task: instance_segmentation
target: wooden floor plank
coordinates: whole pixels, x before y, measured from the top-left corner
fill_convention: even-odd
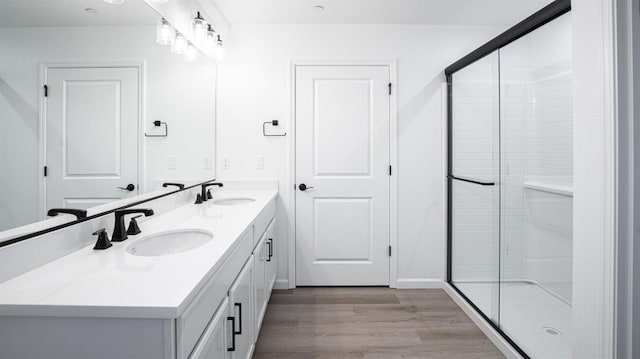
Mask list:
[[[359,288],[340,287],[336,288],[300,288],[288,291],[274,291],[265,316],[254,354],[255,359],[330,359],[352,358],[356,359],[427,358],[486,359],[505,358],[498,350],[442,290],[395,290],[387,288]]]

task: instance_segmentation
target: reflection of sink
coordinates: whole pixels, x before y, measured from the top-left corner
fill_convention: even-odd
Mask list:
[[[198,247],[205,244],[213,238],[213,234],[207,231],[196,229],[182,229],[176,230],[168,231],[148,236],[128,246],[126,250],[130,254],[138,256],[145,256],[149,257],[175,254],[187,251]]]
[[[255,201],[255,199],[251,198],[221,198],[217,199],[213,199],[212,204],[216,205],[225,206],[229,206],[242,205],[251,203]]]

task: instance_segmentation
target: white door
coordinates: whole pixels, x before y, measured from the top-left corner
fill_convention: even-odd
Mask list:
[[[266,232],[267,236],[265,246],[266,270],[265,276],[266,302],[268,303],[271,293],[275,283],[276,275],[276,263],[275,250],[276,230],[276,219],[274,218],[268,228]]]
[[[137,67],[120,67],[116,68],[48,68],[47,73],[46,124],[46,209],[57,207],[88,208],[138,194],[138,158],[139,72]],[[122,189],[132,184],[133,190]]]
[[[389,86],[390,72],[388,66],[298,66],[296,72],[296,285],[389,285],[389,223],[390,107]]]

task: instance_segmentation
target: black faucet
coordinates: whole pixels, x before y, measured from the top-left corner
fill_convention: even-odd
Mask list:
[[[147,216],[155,215],[153,209],[123,209],[121,210],[117,210],[114,212],[115,218],[115,222],[114,229],[112,237],[111,242],[120,242],[126,240],[128,237],[124,221],[124,216],[128,214],[141,213]]]
[[[205,183],[201,185],[201,194],[200,194],[202,201],[206,201],[211,198],[207,196],[207,187],[214,186],[223,187],[223,183],[217,182],[214,182],[210,183]]]
[[[175,186],[179,188],[179,190],[183,190],[185,186],[184,184],[179,183],[175,183],[165,182],[167,183],[163,183],[162,187],[167,188],[165,187],[171,186]]]
[[[50,216],[57,216],[57,215],[62,213],[67,214],[71,214],[77,217],[75,218],[77,219],[82,219],[87,217],[87,211],[83,209],[63,208],[53,208],[48,211],[47,215]]]

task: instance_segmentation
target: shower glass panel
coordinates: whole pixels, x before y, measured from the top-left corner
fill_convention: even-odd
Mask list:
[[[532,358],[571,358],[572,227],[572,194],[573,152],[571,21],[570,14],[566,14],[500,49],[501,163],[500,191],[501,207],[500,328]]]
[[[488,317],[495,322],[499,321],[499,197],[498,187],[496,183],[499,176],[499,58],[497,51],[455,73],[452,78],[453,94],[451,109],[454,115],[452,138],[450,187],[452,222],[451,230],[454,259],[451,264],[451,278],[456,287]]]

